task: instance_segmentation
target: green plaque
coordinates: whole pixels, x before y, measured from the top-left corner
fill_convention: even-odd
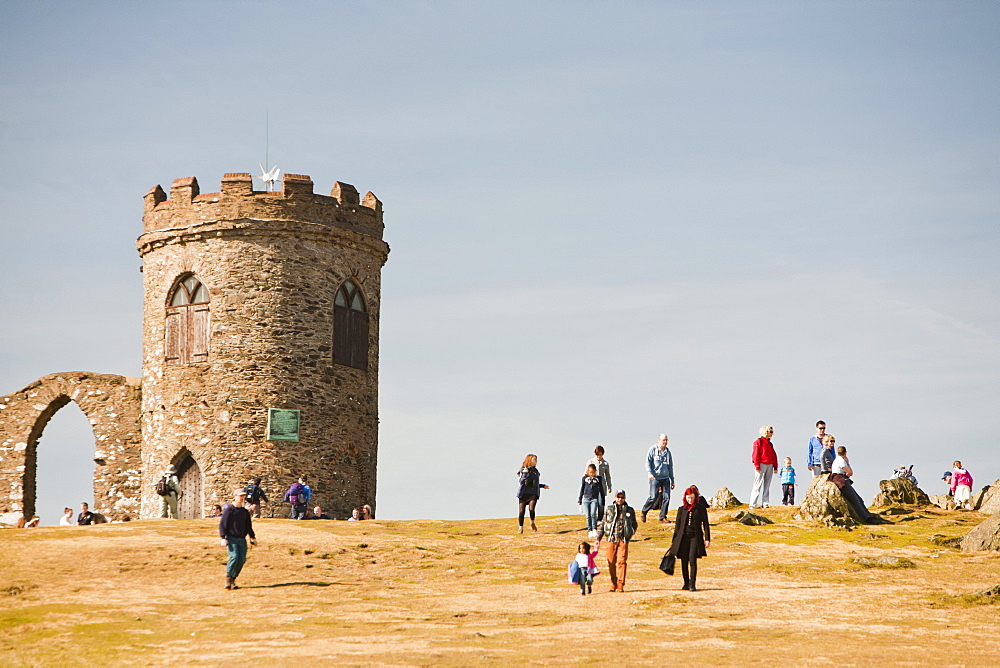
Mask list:
[[[268,408],[267,440],[272,441],[299,441],[300,419],[300,410],[296,409],[288,409]]]

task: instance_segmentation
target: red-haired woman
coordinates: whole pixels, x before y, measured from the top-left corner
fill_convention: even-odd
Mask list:
[[[540,475],[536,467],[537,461],[537,456],[529,453],[524,460],[518,473],[519,479],[518,497],[519,505],[519,526],[518,533],[523,533],[523,529],[525,509],[529,510],[530,515],[531,529],[537,531],[535,520],[535,508],[541,489],[548,489],[548,485],[540,484]]]
[[[697,559],[708,555],[706,549],[710,544],[710,530],[708,521],[706,504],[702,502],[697,486],[692,485],[684,492],[682,505],[677,512],[674,534],[669,552],[681,561],[684,580],[683,590],[696,591]]]

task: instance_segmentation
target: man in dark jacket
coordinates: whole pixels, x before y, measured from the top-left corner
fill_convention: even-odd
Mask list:
[[[607,507],[604,518],[598,527],[596,537],[598,550],[602,538],[606,536],[608,540],[606,555],[608,562],[608,569],[611,582],[610,592],[624,592],[627,568],[628,546],[630,540],[637,528],[637,523],[634,509],[626,503],[626,495],[624,490],[617,490],[615,502]]]
[[[255,476],[250,483],[243,488],[247,492],[246,503],[246,507],[251,514],[252,518],[261,518],[260,509],[262,503],[268,503],[268,498],[260,486],[261,478]]]
[[[249,512],[245,507],[246,491],[241,488],[235,490],[233,503],[225,506],[220,520],[219,529],[222,546],[227,548],[229,556],[226,573],[226,588],[231,590],[238,589],[235,581],[239,575],[246,560],[248,550],[246,536],[249,535],[251,545],[256,545],[255,535],[252,526],[252,520]]]

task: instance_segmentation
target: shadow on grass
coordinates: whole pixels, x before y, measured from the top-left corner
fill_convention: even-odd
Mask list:
[[[298,582],[291,582],[277,583],[266,585],[261,585],[241,586],[240,589],[272,588],[294,586],[302,586],[325,587],[344,584],[345,583],[333,582],[310,582],[300,581]]]

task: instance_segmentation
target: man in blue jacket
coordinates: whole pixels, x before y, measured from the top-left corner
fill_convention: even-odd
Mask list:
[[[651,447],[647,453],[646,466],[650,486],[649,497],[642,508],[641,517],[642,521],[646,523],[648,510],[655,504],[658,495],[662,495],[659,520],[665,523],[670,496],[670,492],[674,489],[674,477],[672,456],[667,446],[668,438],[666,434],[660,434],[658,443]]]
[[[825,435],[826,423],[821,420],[816,423],[817,433],[811,437],[808,444],[807,457],[807,466],[812,472],[813,478],[823,472],[822,461],[821,457],[823,450],[823,439]]]

